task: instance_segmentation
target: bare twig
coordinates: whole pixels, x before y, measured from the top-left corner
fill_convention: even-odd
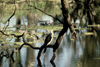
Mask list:
[[[10,20],[15,14],[16,10],[16,5],[14,5],[15,7],[15,9],[13,13],[8,19],[6,22],[8,22],[8,24],[4,29],[5,32],[8,26],[9,26]]]

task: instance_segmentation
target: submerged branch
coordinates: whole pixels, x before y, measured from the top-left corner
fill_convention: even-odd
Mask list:
[[[0,30],[1,33],[6,36],[13,36],[19,38],[23,36],[24,34],[24,33],[21,35],[9,34],[7,34]]]

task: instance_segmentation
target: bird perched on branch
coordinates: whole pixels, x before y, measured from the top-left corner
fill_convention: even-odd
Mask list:
[[[45,47],[50,44],[53,39],[53,30],[51,30],[51,33],[46,36],[48,37],[46,37],[44,45],[45,45],[44,52],[45,53],[47,48]]]

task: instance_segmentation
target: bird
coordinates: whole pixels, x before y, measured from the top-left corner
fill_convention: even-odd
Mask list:
[[[44,42],[46,42],[44,44],[45,48],[44,49],[44,53],[45,53],[47,48],[45,47],[50,44],[53,39],[53,30],[51,30],[50,34],[46,35],[48,36],[46,37]]]

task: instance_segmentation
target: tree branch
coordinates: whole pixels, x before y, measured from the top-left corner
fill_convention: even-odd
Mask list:
[[[51,17],[55,19],[56,20],[57,20],[61,23],[63,24],[63,22],[59,19],[47,13],[41,9],[34,6],[35,5],[30,5],[27,0],[26,1],[28,5],[28,6],[33,7],[38,10]]]
[[[72,24],[71,21],[68,11],[68,6],[66,2],[66,0],[61,0],[62,9],[61,7],[62,11],[62,12],[64,19],[63,28],[60,32],[56,41],[56,42],[53,47],[53,55],[51,60],[49,61],[54,61],[55,57],[56,51],[58,48],[65,33],[67,32],[68,28],[69,27],[71,31],[74,38],[76,39],[76,33]]]
[[[66,1],[67,0],[61,0],[62,10],[62,11],[64,18],[64,22],[65,20],[64,25],[65,25],[69,27],[71,32],[72,32],[73,38],[76,40],[77,39],[75,30],[72,23],[71,22],[70,16],[68,10],[68,5]]]

